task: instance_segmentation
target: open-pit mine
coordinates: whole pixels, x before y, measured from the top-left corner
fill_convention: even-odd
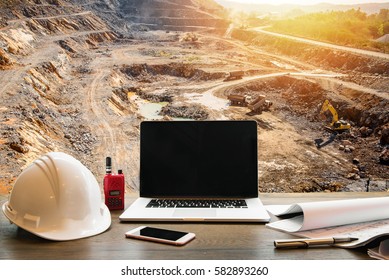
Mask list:
[[[139,124],[144,120],[256,120],[258,127],[259,192],[308,192],[389,191],[389,55],[377,55],[333,48],[276,36],[254,29],[239,29],[223,16],[223,7],[212,1],[180,0],[125,1],[121,0],[80,1],[74,0],[28,0],[22,1],[5,1],[0,8],[0,194],[7,194],[22,170],[38,157],[50,151],[62,151],[72,155],[86,165],[101,183],[105,170],[105,156],[112,157],[114,169],[122,169],[126,177],[127,192],[137,191],[139,184]],[[339,116],[350,124],[350,128],[340,134],[326,128],[333,117],[328,111],[320,115],[321,106],[328,99]]]

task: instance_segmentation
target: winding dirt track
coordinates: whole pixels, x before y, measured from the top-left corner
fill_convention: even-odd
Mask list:
[[[95,120],[94,126],[97,128],[94,131],[99,137],[101,143],[99,147],[104,149],[99,153],[102,154],[106,153],[109,154],[116,155],[116,142],[115,131],[107,120],[106,114],[104,112],[104,108],[101,106],[103,103],[100,96],[98,96],[98,90],[101,86],[104,80],[109,72],[105,69],[106,70],[98,70],[93,79],[90,85],[87,89],[88,100],[87,104],[90,108],[91,112],[93,113],[94,117],[91,118]]]
[[[279,33],[267,31],[260,27],[258,28],[251,29],[257,32],[273,36],[290,39],[292,40],[310,44],[315,45],[322,47],[339,50],[362,55],[368,56],[389,60],[389,54],[359,49],[332,44],[303,38]]]
[[[98,140],[98,144],[94,149],[95,161],[99,166],[99,177],[103,176],[102,170],[105,165],[105,157],[109,156],[112,158],[113,170],[115,174],[117,169],[122,169],[125,174],[131,174],[131,176],[126,176],[127,181],[126,186],[133,189],[138,189],[138,181],[137,177],[138,163],[138,157],[133,154],[137,147],[136,142],[127,135],[123,129],[123,125],[131,125],[126,123],[126,119],[113,113],[108,105],[108,99],[111,93],[110,88],[107,81],[111,72],[109,68],[97,69],[93,76],[91,82],[85,89],[87,93],[86,106],[91,114],[90,123],[91,128]]]

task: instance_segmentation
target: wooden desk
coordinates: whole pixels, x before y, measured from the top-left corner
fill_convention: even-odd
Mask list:
[[[186,260],[193,259],[197,260],[206,259],[220,260],[227,259],[236,259],[243,260],[248,259],[269,260],[280,259],[289,260],[300,259],[307,260],[320,259],[370,259],[366,252],[366,248],[355,249],[325,248],[278,250],[274,248],[273,243],[275,239],[293,238],[291,235],[266,228],[264,224],[232,223],[147,223],[149,225],[182,231],[188,231],[196,233],[196,239],[183,247],[179,247],[124,238],[124,233],[129,230],[142,225],[146,225],[146,223],[120,223],[118,217],[122,211],[114,211],[112,215],[112,223],[109,230],[99,235],[83,239],[63,242],[56,242],[45,240],[25,231],[10,223],[1,212],[0,217],[0,259],[35,259],[40,260],[44,259],[63,260],[67,259],[118,260],[138,259],[142,260],[159,259],[173,260],[178,259]],[[355,198],[362,197],[388,196],[388,193],[319,193],[297,194],[261,194],[261,198],[264,204],[288,204],[300,202]],[[126,206],[136,197],[128,195]],[[6,201],[6,197],[0,197],[1,205]]]

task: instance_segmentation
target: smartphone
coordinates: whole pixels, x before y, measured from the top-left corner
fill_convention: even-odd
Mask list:
[[[186,232],[176,231],[164,229],[145,226],[140,227],[136,228],[125,233],[125,237],[151,241],[180,246],[184,245],[195,238],[195,234]]]

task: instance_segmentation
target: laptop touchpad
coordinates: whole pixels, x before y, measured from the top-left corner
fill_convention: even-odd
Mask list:
[[[173,216],[176,217],[215,217],[216,215],[216,209],[194,209],[196,210],[190,209],[178,209],[174,211]]]

